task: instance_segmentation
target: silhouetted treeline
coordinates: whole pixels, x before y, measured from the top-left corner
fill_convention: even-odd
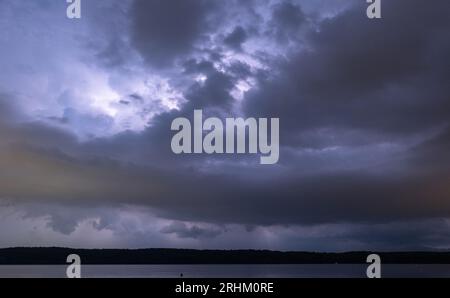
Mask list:
[[[49,265],[66,264],[66,259],[69,254],[78,254],[81,258],[83,264],[156,264],[331,264],[335,263],[352,264],[359,264],[366,263],[366,259],[370,252],[326,253],[298,252],[287,252],[248,250],[197,250],[175,249],[140,249],[136,250],[116,249],[92,249],[46,248],[9,248],[0,250],[0,265]],[[380,254],[383,263],[392,264],[450,264],[450,252],[385,252]]]

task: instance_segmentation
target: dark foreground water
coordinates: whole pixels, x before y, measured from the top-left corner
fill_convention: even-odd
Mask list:
[[[179,278],[182,273],[184,278],[343,278],[366,277],[366,265],[348,265],[336,264],[334,265],[112,265],[108,266],[102,265],[87,265],[81,267],[83,278]],[[413,277],[411,278],[428,277],[450,278],[450,265],[382,265],[382,277],[390,278]],[[0,266],[0,278],[65,278],[66,266]]]

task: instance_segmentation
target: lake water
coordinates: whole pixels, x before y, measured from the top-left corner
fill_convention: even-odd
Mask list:
[[[82,277],[87,278],[179,278],[182,273],[184,278],[344,278],[365,277],[367,265],[338,264],[333,265],[85,265],[81,267],[82,273]],[[419,277],[429,277],[450,278],[450,265],[382,265],[382,276],[387,278],[406,277],[418,278]],[[0,278],[65,278],[66,266],[0,266]]]

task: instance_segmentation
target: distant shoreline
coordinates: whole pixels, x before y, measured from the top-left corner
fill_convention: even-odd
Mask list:
[[[181,249],[82,249],[60,248],[6,248],[0,250],[0,265],[66,265],[66,257],[71,254],[78,254],[81,258],[84,265],[163,265],[216,264],[220,265],[231,264],[358,264],[366,264],[366,259],[368,255],[375,252],[318,253],[312,252],[286,252],[262,250],[203,250]],[[383,263],[388,264],[450,264],[450,252],[379,252]]]

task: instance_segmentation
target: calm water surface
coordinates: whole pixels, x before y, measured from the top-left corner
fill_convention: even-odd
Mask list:
[[[109,277],[118,278],[179,278],[182,273],[185,278],[328,278],[332,277],[342,278],[365,277],[367,265],[349,265],[338,264],[334,265],[106,265],[88,265],[82,266],[82,277],[89,278],[105,278]],[[450,265],[382,265],[382,277],[433,277],[450,278]],[[40,278],[65,278],[66,266],[0,266],[0,278],[19,278],[23,277]]]

